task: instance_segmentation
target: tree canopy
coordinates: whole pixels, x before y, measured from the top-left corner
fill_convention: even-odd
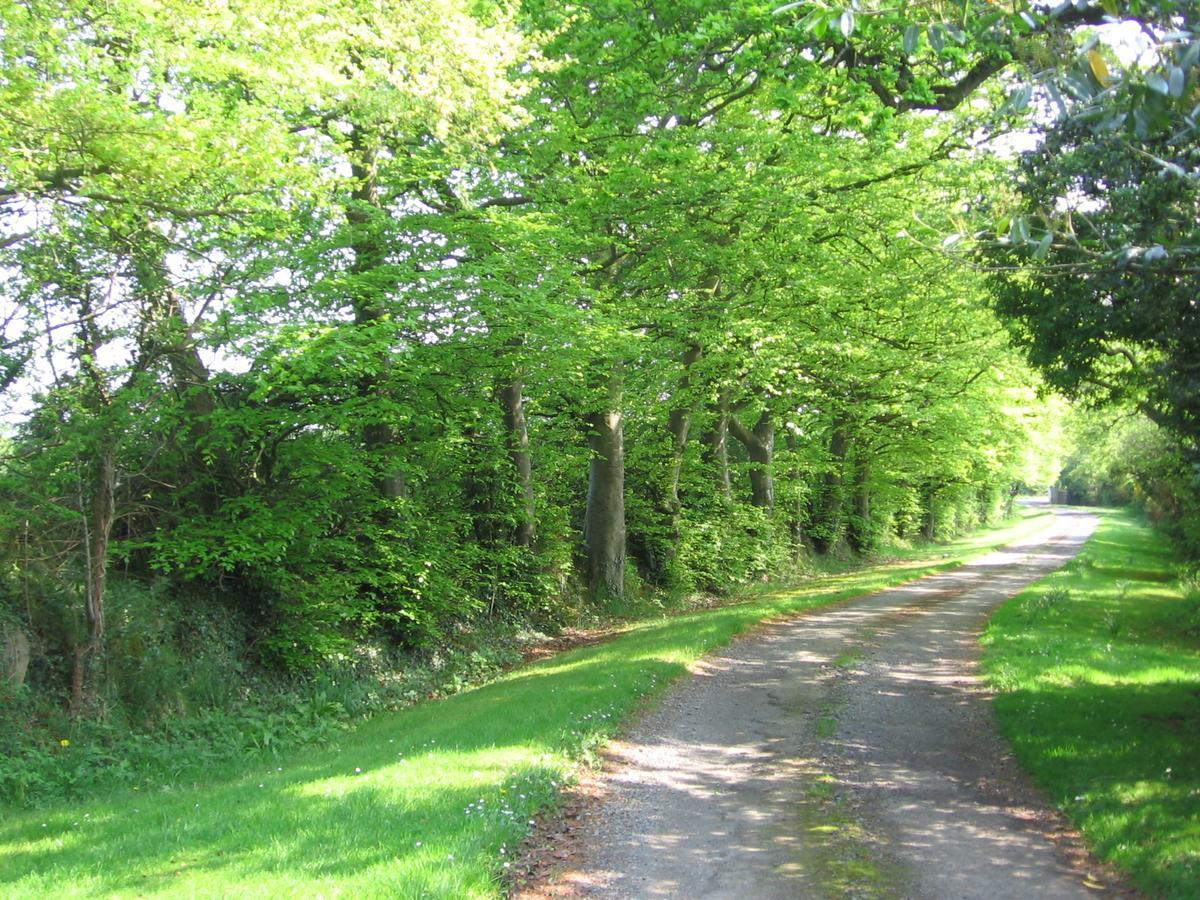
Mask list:
[[[581,598],[604,603],[641,590],[716,591],[788,571],[812,554],[870,552],[886,539],[945,536],[999,515],[1017,484],[1042,484],[1052,475],[1037,455],[1055,441],[1041,379],[1008,341],[1007,316],[1050,383],[1071,391],[1125,364],[1146,376],[1120,385],[1183,434],[1195,426],[1194,307],[1187,248],[1195,233],[1195,161],[1157,117],[1176,115],[1192,79],[1191,40],[1160,32],[1187,19],[1185,6],[1088,4],[981,11],[964,2],[893,6],[684,2],[245,3],[34,0],[0,5],[0,248],[5,308],[2,386],[19,416],[0,473],[0,525],[5,557],[0,616],[37,637],[44,680],[85,712],[129,681],[119,649],[133,627],[139,591],[187,596],[196,628],[218,614],[236,617],[261,665],[302,672],[368,641],[416,648],[484,620],[556,622]],[[1088,65],[1093,89],[1027,161],[1014,199],[980,143],[1079,75]],[[1109,18],[1145,19],[1165,56],[1112,85],[1079,28]],[[944,253],[941,239],[981,212],[981,201],[1025,205],[1003,242],[989,241],[1006,274],[990,274]],[[1102,207],[1069,232],[1056,205],[1063,196]],[[1142,250],[1096,266],[1100,240]]]

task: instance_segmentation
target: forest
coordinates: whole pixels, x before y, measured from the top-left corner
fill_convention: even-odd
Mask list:
[[[1200,99],[1193,1],[1069,0],[1059,6],[940,0],[901,2],[429,0],[9,0],[0,3],[0,369],[4,423],[0,438],[0,749],[11,759],[50,759],[72,734],[176,729],[275,692],[355,679],[400,701],[431,689],[405,682],[404,668],[454,656],[469,670],[522,630],[545,632],[633,605],[724,595],[919,542],[946,540],[1009,515],[1015,495],[1059,485],[1077,502],[1138,505],[1193,559],[1200,558]],[[7,800],[52,787],[20,781],[15,764],[0,779]]]

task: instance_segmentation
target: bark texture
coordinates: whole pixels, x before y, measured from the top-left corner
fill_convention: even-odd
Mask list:
[[[105,640],[105,606],[109,548],[114,517],[114,492],[116,480],[115,451],[109,443],[98,452],[93,477],[88,543],[88,572],[85,610],[87,629],[87,636],[82,663],[84,670],[80,683],[80,696],[72,698],[76,714],[97,703],[99,695],[99,686],[103,676]]]
[[[872,526],[871,494],[869,484],[870,471],[867,463],[863,462],[856,467],[853,484],[852,505],[852,513],[848,522],[847,537],[851,547],[858,553],[867,553],[874,547],[874,530]]]
[[[591,455],[584,527],[584,543],[588,566],[589,586],[593,596],[599,598],[623,597],[625,560],[624,451],[622,402],[622,382],[619,373],[609,379],[607,410],[587,415]]]
[[[728,422],[729,431],[745,446],[750,460],[751,501],[754,506],[766,509],[773,509],[775,491],[774,487],[773,470],[775,435],[775,427],[769,410],[763,410],[753,429],[747,429],[736,416],[730,416]]]
[[[85,317],[80,326],[80,341],[85,353],[81,361],[88,384],[86,404],[97,429],[94,454],[85,462],[86,482],[81,474],[79,490],[79,508],[82,520],[83,546],[86,555],[84,605],[86,636],[75,648],[72,678],[71,714],[81,715],[94,708],[99,700],[99,688],[103,678],[105,649],[105,607],[109,547],[114,519],[117,440],[112,408],[113,398],[107,378],[95,363],[101,344],[101,338],[92,314],[91,296],[85,292],[80,301]]]
[[[513,467],[522,506],[522,515],[516,529],[514,540],[518,546],[529,548],[534,545],[536,538],[536,509],[529,436],[524,403],[524,386],[521,378],[515,378],[499,388],[497,392],[506,431],[509,456]]]
[[[31,647],[29,639],[21,629],[13,625],[0,624],[0,672],[11,689],[16,690],[23,686],[31,657]]]
[[[683,461],[687,446],[692,422],[697,404],[690,398],[691,382],[691,367],[702,357],[702,348],[696,344],[687,349],[682,358],[684,372],[676,395],[682,400],[675,404],[669,413],[668,428],[672,438],[672,454],[667,476],[664,502],[665,510],[673,517],[677,517],[681,507],[679,488]]]
[[[715,418],[712,430],[704,437],[708,447],[708,458],[715,471],[715,478],[718,492],[724,502],[728,503],[732,501],[732,482],[728,454],[728,438],[731,415],[729,396],[723,392],[718,397],[715,412]]]

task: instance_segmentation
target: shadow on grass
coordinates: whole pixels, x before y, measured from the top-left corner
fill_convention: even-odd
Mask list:
[[[1110,514],[1077,560],[996,613],[986,639],[989,646],[985,664],[1000,693],[994,702],[998,718],[1019,759],[1085,833],[1098,855],[1127,870],[1141,888],[1155,897],[1200,897],[1200,712],[1200,639],[1184,627],[1197,603],[1176,591],[1177,562],[1161,538],[1131,515]]]
[[[1018,757],[1043,785],[1050,785],[1056,801],[1084,827],[1099,854],[1130,870],[1142,888],[1156,896],[1195,897],[1200,890],[1200,753],[1200,671],[1195,680],[1152,684],[1083,685],[1011,692],[995,699],[1002,722],[1021,722],[1020,732],[1005,728]]]

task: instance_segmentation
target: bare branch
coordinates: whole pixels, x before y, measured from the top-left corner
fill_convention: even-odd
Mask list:
[[[35,232],[22,232],[0,238],[0,249],[6,249],[19,243],[33,236]]]
[[[536,202],[533,198],[520,195],[514,196],[505,196],[485,199],[475,204],[475,209],[485,209],[495,207],[512,207],[530,204]]]

